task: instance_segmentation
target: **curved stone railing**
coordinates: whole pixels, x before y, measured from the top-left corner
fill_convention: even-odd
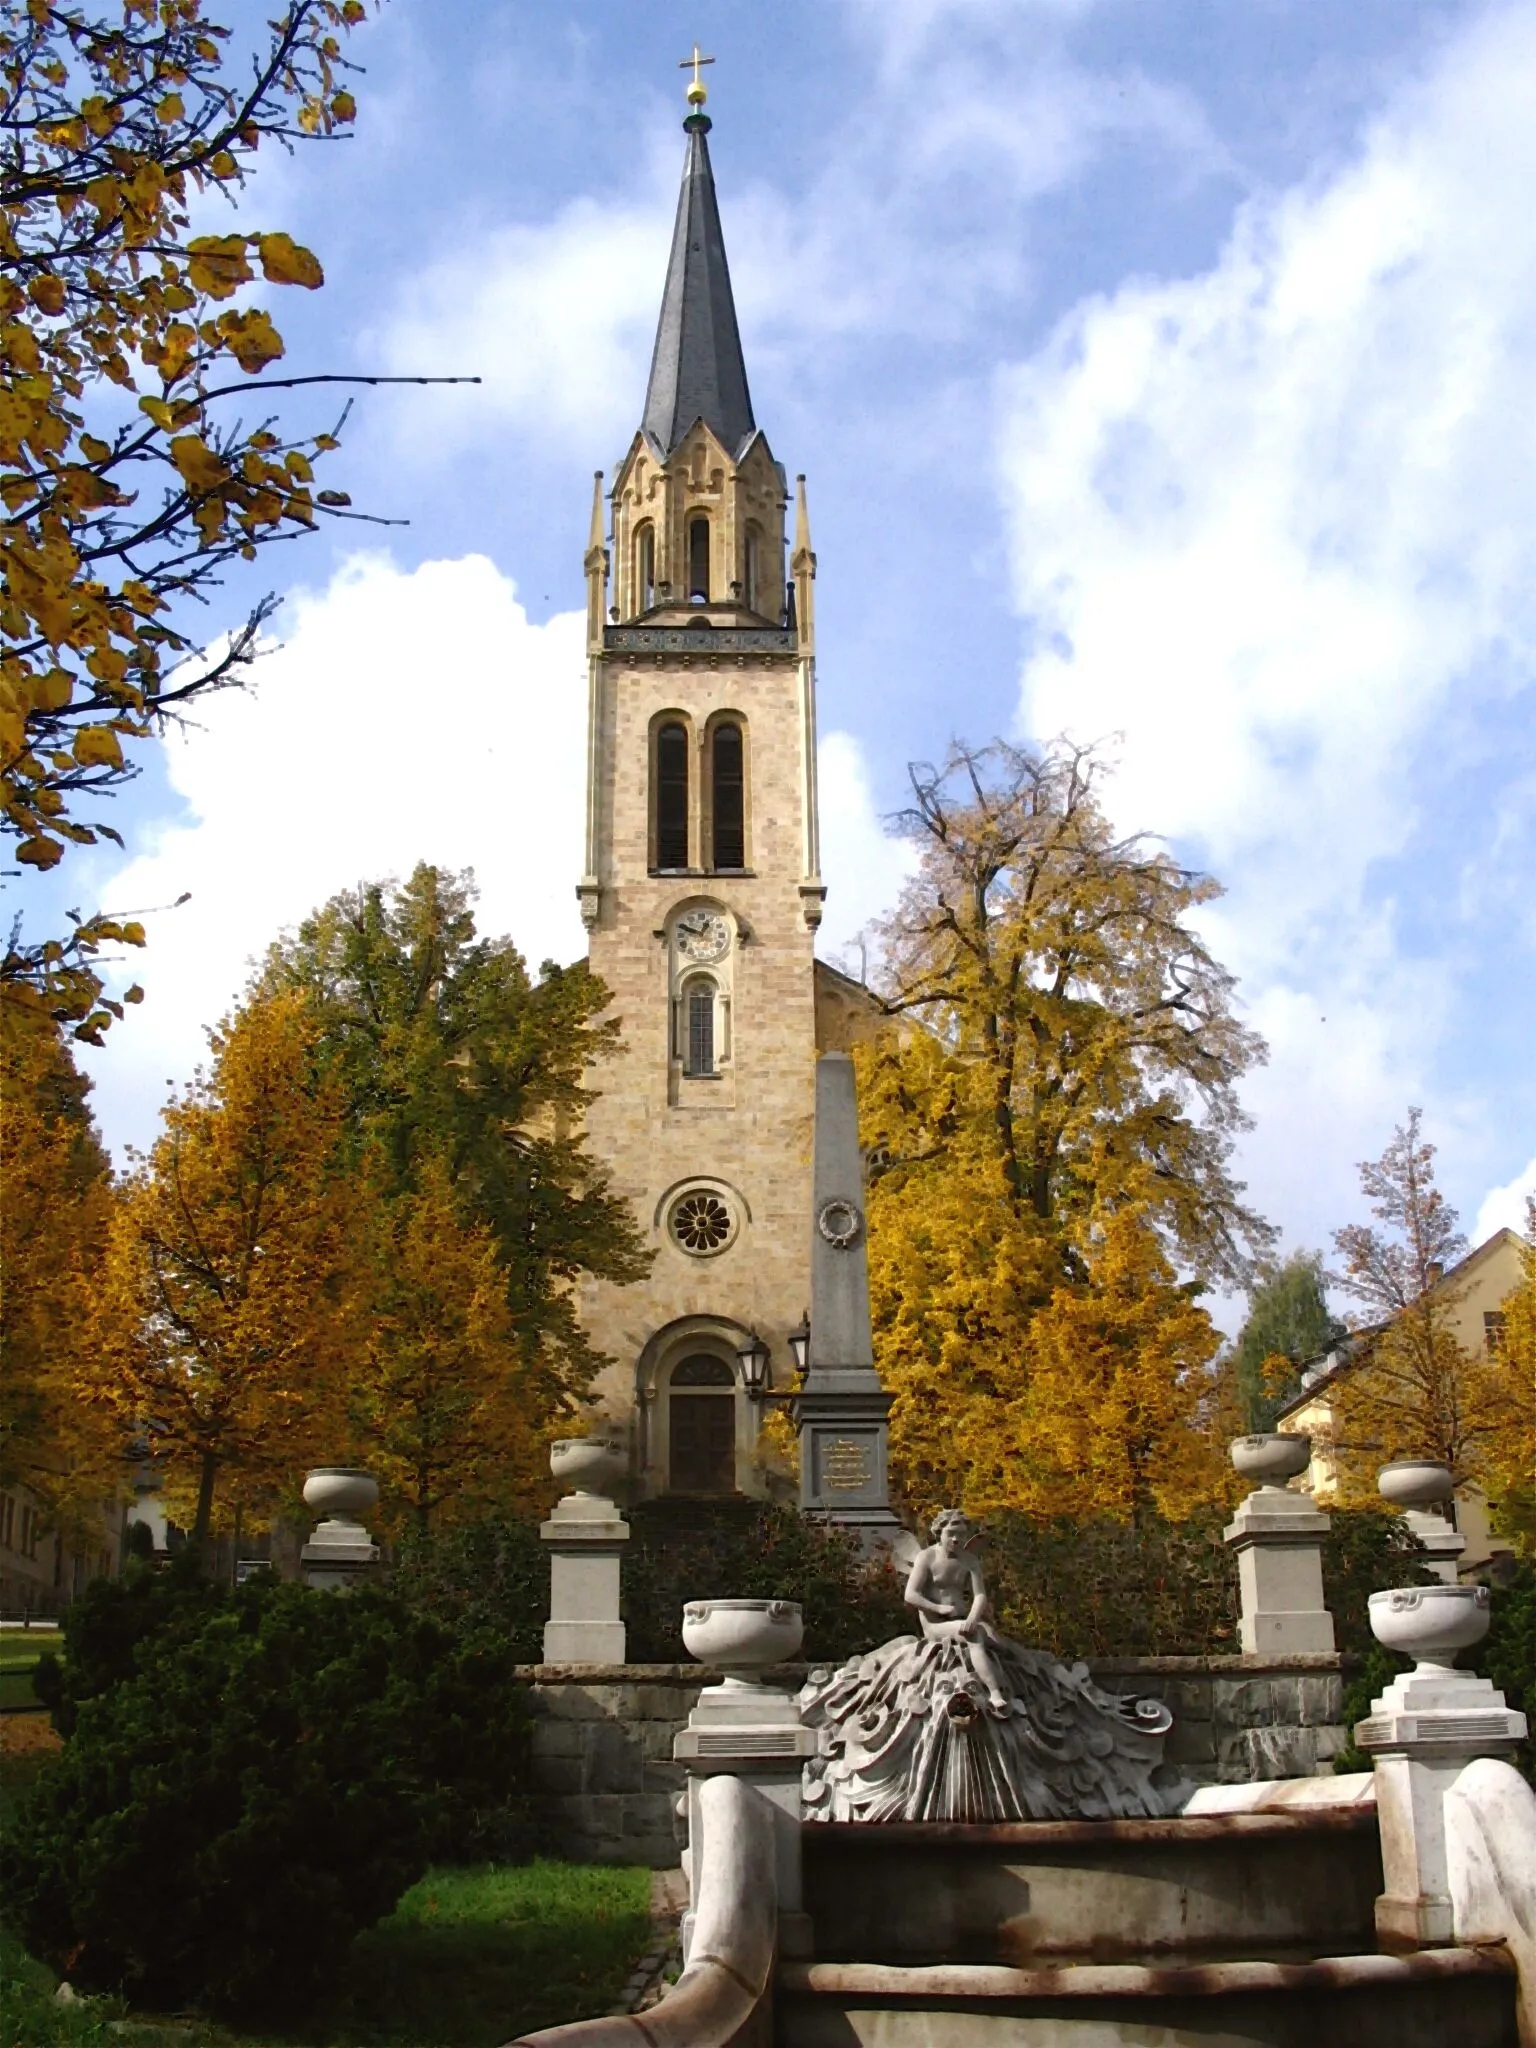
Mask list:
[[[1470,1944],[1504,1943],[1514,1960],[1519,1976],[1518,2015],[1520,2048],[1536,2048],[1536,1793],[1509,1763],[1485,1757],[1464,1768],[1445,1797],[1444,1814],[1448,1872],[1455,1939]]]
[[[769,2048],[771,2037],[771,1987],[776,1955],[777,1905],[774,1810],[762,1794],[738,1778],[722,1775],[703,1779],[698,1788],[702,1839],[695,1850],[692,1924],[684,1972],[666,1996],[640,2019],[627,2015],[612,2015],[550,2028],[522,2037],[508,2048],[726,2048]]]

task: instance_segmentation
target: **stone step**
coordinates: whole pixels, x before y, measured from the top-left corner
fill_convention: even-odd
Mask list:
[[[1153,1819],[956,1826],[941,1823],[817,1824],[802,1829],[805,1895],[819,1958],[910,1966],[929,1963],[996,1963],[1025,1968],[1047,1961],[1116,1962],[1170,1959],[1179,1952],[1224,1957],[1374,1950],[1373,1904],[1383,1882],[1374,1805],[1360,1804],[1280,1812],[1228,1812]]]
[[[860,1962],[781,1963],[775,1981],[776,2038],[781,2048],[1316,2048],[1323,2038],[1345,2039],[1351,2048],[1517,2048],[1515,1968],[1503,1949],[1448,1948],[1399,1957],[1363,1953],[1289,1963],[1237,1961],[1155,1967],[1093,1964],[1047,1969],[1015,1969],[997,1965],[940,1964],[911,1969]]]

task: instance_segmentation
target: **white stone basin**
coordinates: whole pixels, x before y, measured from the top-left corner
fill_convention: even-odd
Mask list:
[[[1451,1669],[1458,1654],[1482,1640],[1490,1626],[1490,1593],[1484,1585],[1431,1585],[1374,1592],[1369,1597],[1369,1616],[1373,1635],[1386,1647],[1416,1658],[1418,1669]]]
[[[1397,1506],[1412,1509],[1435,1505],[1451,1498],[1454,1489],[1452,1475],[1448,1467],[1436,1461],[1414,1459],[1394,1461],[1382,1467],[1378,1474],[1378,1489],[1385,1500]]]
[[[622,1438],[612,1434],[595,1434],[580,1438],[560,1440],[551,1443],[549,1458],[551,1472],[560,1483],[576,1494],[590,1496],[599,1494],[623,1475],[627,1465],[627,1452]]]
[[[378,1503],[379,1493],[377,1481],[366,1471],[354,1468],[312,1468],[306,1475],[303,1490],[303,1499],[320,1519],[347,1522],[357,1521]]]
[[[1311,1439],[1305,1435],[1289,1433],[1258,1433],[1232,1440],[1229,1451],[1232,1464],[1240,1476],[1267,1486],[1283,1486],[1286,1480],[1306,1470],[1311,1458]]]
[[[804,1634],[802,1608],[797,1604],[780,1600],[752,1599],[722,1599],[686,1603],[683,1612],[683,1641],[691,1656],[724,1671],[727,1684],[752,1684],[766,1667],[795,1658],[801,1647]]]

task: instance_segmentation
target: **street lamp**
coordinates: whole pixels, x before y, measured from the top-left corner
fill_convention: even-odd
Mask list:
[[[770,1358],[769,1347],[753,1328],[747,1332],[737,1345],[736,1352],[741,1365],[744,1387],[749,1399],[756,1401],[763,1398],[767,1387]]]
[[[788,1342],[796,1371],[803,1375],[808,1370],[810,1346],[810,1324],[807,1310],[797,1327],[788,1334]]]

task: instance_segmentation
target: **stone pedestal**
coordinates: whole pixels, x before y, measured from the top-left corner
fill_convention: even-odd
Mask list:
[[[761,1793],[776,1813],[776,1868],[779,1909],[779,1954],[799,1958],[812,1954],[811,1925],[804,1910],[801,1869],[802,1773],[805,1760],[817,1752],[817,1734],[801,1724],[798,1706],[792,1694],[771,1686],[729,1680],[704,1690],[686,1725],[674,1740],[674,1757],[687,1771],[686,1801],[688,1840],[685,1862],[691,1887],[703,1839],[698,1787],[710,1776],[725,1774],[742,1779]],[[683,1925],[683,1951],[686,1962],[692,1922],[691,1911]]]
[[[551,1588],[549,1617],[544,1632],[544,1661],[548,1664],[622,1664],[625,1660],[625,1627],[621,1618],[620,1589],[622,1547],[630,1538],[630,1527],[611,1500],[579,1492],[563,1497],[539,1531],[551,1554]]]
[[[1441,1515],[1427,1510],[1409,1508],[1405,1511],[1404,1519],[1426,1553],[1425,1568],[1433,1573],[1443,1584],[1454,1585],[1458,1582],[1458,1566],[1460,1558],[1466,1547],[1466,1538]]]
[[[1320,1552],[1330,1522],[1308,1496],[1282,1487],[1263,1486],[1245,1500],[1223,1534],[1238,1555],[1241,1602],[1240,1640],[1244,1654],[1279,1657],[1331,1652],[1335,1649],[1333,1622],[1325,1607]]]
[[[1373,1704],[1370,1716],[1355,1726],[1355,1743],[1374,1758],[1385,1892],[1375,1902],[1376,1928],[1382,1946],[1404,1950],[1453,1944],[1454,1929],[1446,1844],[1445,1797],[1464,1768],[1476,1758],[1507,1756],[1526,1733],[1525,1716],[1507,1707],[1502,1695],[1488,1680],[1458,1670],[1425,1665],[1398,1678]]]
[[[381,1551],[361,1524],[350,1518],[336,1517],[320,1521],[300,1551],[300,1562],[304,1583],[312,1589],[347,1592],[368,1577],[378,1566]]]

